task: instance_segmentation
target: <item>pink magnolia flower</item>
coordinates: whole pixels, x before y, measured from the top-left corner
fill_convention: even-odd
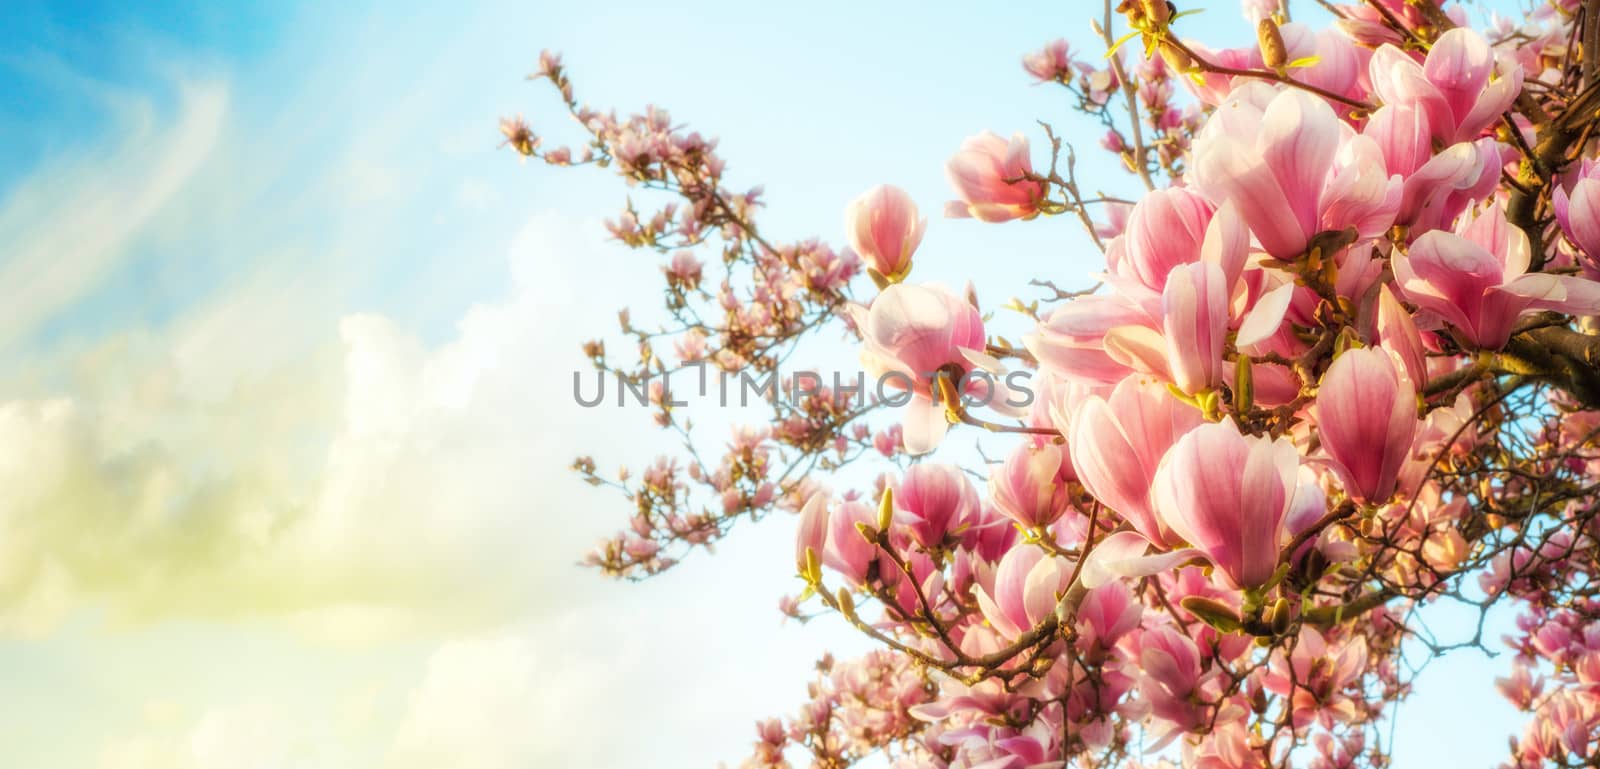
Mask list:
[[[1137,627],[1143,612],[1143,605],[1134,598],[1131,590],[1124,581],[1114,580],[1088,590],[1080,604],[1076,616],[1079,629],[1087,644],[1110,648],[1123,636]]]
[[[1417,171],[1406,177],[1396,223],[1408,225],[1414,233],[1447,227],[1473,203],[1490,195],[1498,184],[1503,166],[1500,144],[1491,137],[1453,145],[1426,161]]]
[[[893,424],[873,435],[873,446],[883,456],[887,458],[893,458],[900,450],[903,445],[903,427],[898,424]]]
[[[1096,223],[1096,234],[1105,239],[1110,239],[1122,234],[1127,226],[1127,221],[1134,206],[1121,202],[1108,202],[1104,207],[1104,221]]]
[[[996,507],[1001,513],[1025,527],[1047,526],[1059,518],[1070,505],[1070,494],[1067,483],[1071,465],[1065,463],[1062,450],[1051,443],[1036,447],[1030,442],[1022,442],[990,477],[989,488]]]
[[[986,222],[1002,222],[1020,218],[1031,218],[1037,215],[1039,203],[1045,193],[1044,183],[1027,179],[1033,172],[1027,138],[1019,132],[1008,141],[988,131],[963,141],[962,147],[946,164],[946,175],[961,200],[948,203],[945,215],[956,218],[973,217]]]
[[[1447,145],[1476,138],[1508,108],[1522,90],[1523,74],[1521,66],[1511,58],[1498,56],[1481,34],[1468,28],[1456,27],[1442,34],[1431,47],[1425,61],[1419,64],[1411,55],[1392,45],[1385,44],[1375,52],[1368,67],[1373,90],[1385,105],[1411,105],[1425,114],[1431,135],[1437,141]]]
[[[1123,380],[1132,370],[1122,356],[1113,356],[1107,349],[1107,336],[1113,329],[1151,323],[1147,312],[1120,294],[1098,294],[1083,297],[1064,303],[1051,312],[1034,332],[1023,336],[1023,343],[1045,371],[1069,381],[1092,385],[1113,385]]]
[[[1303,252],[1312,236],[1323,231],[1356,227],[1363,236],[1377,235],[1389,226],[1398,205],[1402,181],[1373,161],[1383,155],[1370,138],[1355,134],[1324,101],[1299,89],[1278,90],[1257,81],[1238,86],[1205,124],[1195,142],[1193,175],[1196,186],[1216,203],[1234,202],[1263,248],[1272,256],[1289,260]]]
[[[1072,572],[1071,566],[1063,558],[1047,557],[1039,547],[1028,545],[1014,546],[1003,556],[995,573],[992,591],[977,590],[976,594],[980,609],[992,625],[1006,638],[1014,638],[1031,629],[1054,611],[1060,594],[1065,591]]]
[[[1383,504],[1395,493],[1399,471],[1409,457],[1418,426],[1416,390],[1411,381],[1398,370],[1390,354],[1381,348],[1350,349],[1336,358],[1321,379],[1314,408],[1321,445],[1331,459],[1350,497],[1367,504]]]
[[[954,465],[935,463],[921,463],[908,468],[901,480],[894,488],[895,523],[906,528],[913,540],[924,548],[939,547],[960,522],[966,521],[978,514],[980,503],[976,490],[963,471]]]
[[[1402,364],[1404,374],[1416,387],[1423,387],[1428,379],[1426,352],[1419,332],[1410,313],[1385,283],[1379,286],[1374,322],[1374,337],[1380,347],[1386,350]]]
[[[1296,494],[1299,454],[1290,440],[1242,435],[1230,417],[1223,422],[1206,424],[1188,432],[1171,448],[1155,476],[1153,494],[1160,519],[1177,535],[1205,554],[1230,586],[1243,588],[1261,585],[1273,576],[1287,533],[1285,522]]]
[[[1219,105],[1228,99],[1236,86],[1249,80],[1211,71],[1197,71],[1194,75],[1178,78],[1181,83],[1201,102],[1207,105]],[[1198,40],[1185,40],[1184,44],[1217,66],[1233,69],[1258,69],[1264,66],[1258,45],[1250,45],[1232,48],[1213,49]]]
[[[948,426],[943,408],[935,405],[931,388],[936,373],[950,364],[968,367],[965,351],[981,352],[986,344],[982,320],[977,308],[941,287],[896,284],[888,287],[866,309],[854,304],[848,308],[863,337],[862,364],[869,376],[887,385],[912,391],[906,412],[903,435],[906,449],[913,454],[930,452],[942,438]]]
[[[1530,263],[1530,245],[1524,232],[1508,223],[1498,202],[1475,217],[1462,220],[1455,233],[1438,230],[1425,233],[1412,244],[1408,253],[1396,253],[1392,261],[1398,286],[1408,300],[1453,326],[1466,343],[1476,348],[1494,350],[1506,345],[1517,318],[1525,312],[1547,310],[1578,314],[1600,314],[1600,284],[1579,277],[1541,273],[1526,274]]]
[[[1215,209],[1204,198],[1187,188],[1173,187],[1153,191],[1141,200],[1129,213],[1122,246],[1124,258],[1120,265],[1113,265],[1113,269],[1125,273],[1153,291],[1159,292],[1166,286],[1167,278],[1174,268],[1199,260],[1208,227]]]
[[[1196,742],[1185,740],[1182,744],[1183,768],[1188,769],[1269,769],[1281,765],[1269,742],[1263,745],[1264,739],[1254,733],[1244,720],[1237,719],[1220,722],[1215,729]],[[1262,756],[1263,748],[1267,748],[1267,757]]]
[[[1347,36],[1333,29],[1318,30],[1307,24],[1290,22],[1279,26],[1279,32],[1285,44],[1288,60],[1303,62],[1293,70],[1296,79],[1334,93],[1350,96],[1360,95],[1363,91],[1362,74],[1366,67],[1371,54],[1368,50],[1357,45]],[[1342,105],[1332,104],[1337,109],[1343,109]]]
[[[985,562],[994,563],[1018,540],[1018,529],[1011,520],[999,512],[993,504],[982,504],[975,509],[975,515],[963,523],[964,528],[959,546],[962,551],[957,555],[966,554]]]
[[[1038,51],[1025,56],[1022,61],[1024,69],[1040,82],[1050,82],[1070,78],[1072,74],[1072,64],[1068,41],[1064,39],[1056,39]]]
[[[1139,663],[1140,691],[1149,702],[1153,716],[1172,724],[1174,733],[1188,730],[1202,722],[1202,712],[1192,695],[1201,683],[1200,651],[1192,639],[1167,626],[1162,626],[1145,632],[1139,636]]]
[[[1123,320],[1119,325],[1146,325],[1163,317],[1163,295],[1171,277],[1181,269],[1200,263],[1211,263],[1221,269],[1221,285],[1230,298],[1246,269],[1250,254],[1250,231],[1232,203],[1214,210],[1202,199],[1181,187],[1153,192],[1139,206],[1126,234],[1105,244],[1109,271],[1101,276],[1114,290],[1116,295],[1148,317]],[[1123,339],[1112,344],[1145,346],[1160,334],[1153,326],[1143,339]],[[1154,367],[1166,373],[1166,364]]]
[[[1092,589],[1123,579],[1137,579],[1163,573],[1201,556],[1199,552],[1191,548],[1149,554],[1152,543],[1138,531],[1120,530],[1101,538],[1085,561],[1079,580],[1085,588]]]
[[[827,518],[827,532],[825,548],[821,555],[822,564],[837,571],[854,585],[860,585],[865,582],[869,567],[877,556],[877,549],[863,537],[856,524],[876,525],[876,509],[859,500],[852,500],[841,503]]]
[[[1165,548],[1176,542],[1155,512],[1150,490],[1163,457],[1179,438],[1204,422],[1199,410],[1181,402],[1158,383],[1142,383],[1131,376],[1116,386],[1108,398],[1089,397],[1072,416],[1070,436],[1071,458],[1081,483],[1102,503],[1117,513],[1149,541]]]
[[[669,264],[663,268],[668,277],[670,282],[691,289],[698,287],[702,277],[703,264],[694,255],[692,251],[682,250],[674,254]]]
[[[828,494],[818,493],[812,495],[802,508],[796,543],[796,564],[801,575],[808,571],[808,563],[814,560],[819,562],[825,550],[828,533]]]
[[[900,280],[910,269],[911,257],[922,239],[927,223],[927,219],[918,217],[918,209],[908,194],[900,188],[888,185],[878,185],[854,200],[846,209],[846,230],[851,247],[871,268],[892,281]]]
[[[1229,290],[1222,268],[1211,262],[1199,262],[1174,270],[1169,277],[1162,295],[1163,325],[1167,363],[1173,381],[1180,390],[1191,395],[1215,388],[1222,380],[1223,354],[1230,317],[1228,302]]]
[[[1589,260],[1591,265],[1600,263],[1600,165],[1591,158],[1585,158],[1577,179],[1571,186],[1570,193],[1566,188],[1557,186],[1552,198],[1554,212],[1563,232]]]
[[[1433,157],[1432,137],[1426,113],[1417,105],[1405,103],[1384,105],[1372,113],[1361,133],[1376,141],[1384,157],[1387,170],[1405,176],[1413,174]]]
[[[1282,652],[1275,654],[1263,682],[1268,689],[1291,699],[1293,723],[1298,727],[1303,727],[1320,718],[1328,726],[1334,721],[1351,721],[1359,714],[1357,702],[1346,689],[1356,682],[1367,665],[1368,651],[1365,639],[1358,637],[1330,642],[1313,627],[1306,625],[1301,628],[1298,642],[1286,660]]]

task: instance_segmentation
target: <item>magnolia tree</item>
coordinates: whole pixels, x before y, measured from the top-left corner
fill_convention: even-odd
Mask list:
[[[824,660],[794,715],[761,722],[747,767],[846,767],[880,753],[898,767],[1196,766],[1209,768],[1387,766],[1385,719],[1411,689],[1403,653],[1442,654],[1417,610],[1447,600],[1479,609],[1478,631],[1461,644],[1487,647],[1480,613],[1504,603],[1518,612],[1500,692],[1528,715],[1505,766],[1600,766],[1600,367],[1600,176],[1594,132],[1600,112],[1600,1],[1553,0],[1516,19],[1488,20],[1431,0],[1322,4],[1317,27],[1292,21],[1287,3],[1246,1],[1258,44],[1219,49],[1185,37],[1185,9],[1163,0],[1130,0],[1093,9],[1094,51],[1056,41],[1022,59],[1029,76],[1064,88],[1143,195],[1130,201],[1086,190],[1053,131],[1037,153],[1025,133],[972,136],[945,163],[956,198],[943,214],[1007,226],[1061,214],[1079,220],[1105,259],[1094,288],[1072,293],[1041,279],[1042,299],[1001,308],[914,278],[925,221],[907,194],[891,185],[871,189],[846,207],[847,247],[771,238],[759,226],[760,192],[731,187],[713,143],[653,109],[628,117],[583,106],[559,57],[546,53],[535,76],[550,83],[586,135],[575,147],[550,147],[519,118],[501,124],[511,149],[553,166],[599,166],[656,195],[608,223],[613,237],[662,260],[666,310],[645,328],[621,316],[626,355],[591,341],[586,352],[599,370],[648,395],[656,425],[680,437],[684,449],[634,473],[602,474],[588,457],[574,465],[586,480],[625,495],[633,517],[587,559],[604,574],[642,580],[775,510],[799,513],[797,597],[781,602],[791,616],[837,615],[880,647],[858,660]],[[701,437],[661,376],[680,370],[769,375],[809,336],[853,344],[869,379],[864,391],[789,380],[761,404],[771,412],[723,441]],[[922,457],[958,431],[982,432],[1004,459]],[[1033,327],[1017,344],[985,330],[999,308],[1022,313]]]

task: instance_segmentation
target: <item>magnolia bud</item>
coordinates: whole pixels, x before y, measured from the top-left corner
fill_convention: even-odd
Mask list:
[[[514,119],[504,117],[500,122],[500,129],[505,139],[505,144],[510,146],[523,157],[532,156],[539,142],[525,121],[520,116]]]
[[[1289,628],[1291,617],[1291,609],[1287,599],[1280,597],[1270,611],[1269,620],[1274,635],[1283,635]]]
[[[841,612],[848,618],[853,618],[855,615],[855,607],[853,597],[849,590],[841,587],[837,593],[837,600]]]
[[[1236,359],[1236,367],[1233,394],[1233,403],[1235,412],[1241,416],[1249,414],[1253,409],[1253,367],[1249,356],[1240,353]]]
[[[863,540],[869,544],[876,544],[878,531],[863,521],[856,521],[855,526],[856,530]]]
[[[1223,633],[1234,633],[1241,629],[1241,620],[1231,607],[1213,599],[1201,596],[1188,596],[1179,601],[1182,607],[1210,626]]]
[[[807,547],[804,556],[804,565],[802,576],[808,584],[819,585],[822,579],[820,558],[815,548]]]
[[[1144,17],[1150,23],[1157,27],[1164,27],[1171,19],[1173,7],[1168,0],[1142,0],[1141,4]]]
[[[1182,49],[1164,40],[1159,47],[1160,54],[1173,71],[1180,74],[1189,72],[1192,68],[1194,63],[1192,57]]]
[[[1314,583],[1322,577],[1328,567],[1329,563],[1325,555],[1318,549],[1312,547],[1306,555],[1301,564],[1302,577],[1306,583]]]
[[[1286,66],[1289,62],[1287,49],[1276,22],[1270,18],[1263,18],[1258,24],[1257,28],[1258,42],[1263,61],[1267,68],[1277,70]]]
[[[886,486],[881,501],[877,521],[877,527],[879,532],[887,532],[892,522],[893,510],[893,495],[892,488]]]

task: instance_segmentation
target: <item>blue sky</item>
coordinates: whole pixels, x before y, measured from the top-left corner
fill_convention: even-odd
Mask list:
[[[564,51],[583,100],[627,110],[654,101],[721,142],[735,180],[767,184],[769,232],[841,239],[843,205],[871,184],[895,182],[933,213],[947,196],[941,164],[968,134],[1058,124],[1084,149],[1084,178],[1129,191],[1057,90],[1029,85],[1017,59],[1054,36],[1089,41],[1087,21],[1073,3],[1016,3],[980,11],[965,3],[610,3],[601,14],[579,4],[496,2],[449,10],[418,4],[25,3],[9,7],[0,49],[0,279],[15,287],[0,321],[0,587],[1,738],[13,759],[34,768],[167,769],[334,767],[706,766],[743,757],[753,719],[793,708],[817,653],[864,646],[836,623],[780,624],[774,603],[795,585],[786,567],[792,523],[776,520],[647,585],[612,585],[572,565],[591,540],[621,523],[626,508],[563,471],[574,453],[638,464],[661,446],[638,415],[576,410],[567,394],[580,340],[610,329],[617,306],[652,307],[655,264],[604,242],[598,220],[618,208],[625,190],[600,174],[520,165],[497,145],[496,119],[520,112],[553,137],[572,136],[551,94],[522,80],[543,47]],[[1070,220],[995,227],[934,219],[919,257],[919,276],[953,283],[975,273],[986,300],[1027,294],[1028,277],[1083,283],[1098,256]],[[1399,766],[1422,766],[1421,750],[1445,748],[1466,765],[1499,753],[1514,724],[1489,687],[1493,666],[1461,654],[1431,669],[1401,726]],[[1207,42],[1249,38],[1231,3],[1186,21]],[[634,724],[627,746],[616,741],[613,718]]]

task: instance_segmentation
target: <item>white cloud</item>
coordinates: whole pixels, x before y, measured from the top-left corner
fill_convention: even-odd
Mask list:
[[[443,642],[421,659],[405,688],[386,697],[377,690],[324,698],[304,706],[291,701],[258,698],[216,704],[187,718],[149,708],[143,727],[102,746],[96,769],[413,769],[516,769],[548,765],[595,765],[598,754],[617,755],[615,747],[597,749],[610,723],[604,692],[615,687],[617,674],[632,672],[628,660],[606,659],[581,645],[560,642],[586,630],[569,616]]]
[[[495,637],[448,642],[430,657],[425,678],[409,698],[409,710],[396,738],[393,765],[407,769],[515,769],[532,765],[543,744],[553,753],[561,741],[554,735],[540,733],[550,728],[552,717],[569,704],[562,701],[565,692],[552,681],[540,681],[536,675],[539,650],[528,640],[515,637]]]
[[[454,340],[432,349],[384,316],[349,315],[310,354],[262,373],[249,364],[256,340],[225,313],[203,310],[167,339],[151,333],[117,338],[79,353],[65,367],[69,383],[61,396],[0,402],[0,627],[17,633],[46,631],[76,606],[102,606],[126,622],[176,615],[288,614],[315,633],[372,633],[415,622],[471,624],[517,617],[545,599],[549,578],[566,570],[594,531],[560,520],[549,487],[563,480],[568,448],[549,439],[554,427],[608,416],[602,412],[576,413],[565,387],[570,343],[547,333],[552,317],[573,317],[571,295],[553,264],[593,258],[592,232],[558,217],[536,217],[512,246],[513,281],[506,300],[475,306],[463,316]],[[274,324],[258,322],[253,333],[270,338]]]
[[[327,728],[324,722],[304,714],[292,714],[285,709],[264,701],[211,710],[181,730],[161,730],[113,741],[102,749],[97,761],[97,769],[350,769],[354,765],[339,736]]]
[[[621,524],[626,505],[580,483],[563,468],[580,452],[630,464],[653,453],[642,414],[572,405],[570,371],[583,365],[575,343],[614,327],[614,309],[658,300],[653,266],[627,274],[599,244],[601,228],[550,214],[496,230],[517,208],[494,193],[517,166],[492,150],[495,118],[511,100],[477,94],[462,107],[462,83],[483,82],[483,50],[460,40],[433,62],[412,54],[444,44],[430,32],[390,63],[353,50],[336,77],[280,83],[291,103],[253,104],[247,87],[200,86],[165,120],[142,98],[127,140],[83,163],[53,166],[22,182],[0,210],[0,234],[20,245],[0,258],[0,279],[51,272],[0,335],[0,636],[47,635],[49,640],[8,645],[0,709],[28,715],[1,732],[11,760],[49,769],[401,769],[462,767],[700,765],[706,757],[735,757],[749,737],[733,724],[792,704],[815,643],[799,635],[774,643],[774,595],[793,586],[779,554],[791,548],[781,523],[723,556],[641,587],[610,584],[574,564],[594,536]],[[381,660],[380,669],[344,676],[341,653]],[[635,724],[635,744],[611,741],[618,721]],[[755,620],[712,636],[728,613]],[[135,304],[131,312],[100,306],[100,298]],[[134,265],[138,285],[111,285]],[[502,92],[527,96],[515,73]],[[459,319],[445,330],[418,317]],[[40,328],[72,332],[40,341]]]

